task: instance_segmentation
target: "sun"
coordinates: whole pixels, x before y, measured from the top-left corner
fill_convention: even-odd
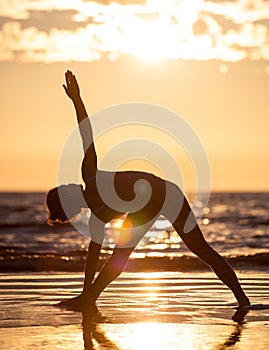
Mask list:
[[[158,61],[165,58],[174,59],[181,57],[183,49],[190,49],[191,45],[195,45],[195,36],[193,30],[193,24],[197,21],[199,10],[199,6],[197,5],[191,8],[185,4],[181,4],[179,12],[179,7],[167,6],[166,3],[157,1],[147,4],[144,9],[145,12],[141,15],[132,13],[131,12],[121,19],[117,18],[117,36],[116,41],[114,35],[114,46],[117,47],[119,52],[137,57],[147,61]]]
[[[138,25],[134,25],[130,24],[125,30],[122,35],[121,45],[121,49],[122,53],[128,54],[148,61],[155,61],[159,60],[164,57],[163,37],[163,33],[161,33],[161,29],[158,23],[151,23],[143,22]]]

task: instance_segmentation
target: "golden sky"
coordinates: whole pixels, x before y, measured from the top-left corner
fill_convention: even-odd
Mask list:
[[[198,0],[98,1],[0,0],[0,62],[1,82],[0,86],[2,126],[0,130],[1,144],[1,190],[45,190],[57,184],[57,171],[61,152],[68,137],[76,125],[72,106],[61,87],[66,69],[72,69],[76,74],[81,86],[82,94],[90,114],[110,106],[130,102],[145,102],[162,106],[180,115],[193,129],[202,141],[210,162],[213,190],[245,190],[254,191],[269,190],[269,120],[268,116],[269,108],[269,1],[206,1]],[[195,177],[190,160],[177,145],[163,137],[163,142],[180,165],[187,189],[195,188]],[[107,134],[96,144],[100,161],[108,148],[125,138],[120,132],[116,138]],[[144,170],[153,170],[142,162],[131,161],[126,167]]]

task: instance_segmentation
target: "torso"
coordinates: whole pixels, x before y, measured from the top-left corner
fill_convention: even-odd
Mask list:
[[[117,217],[129,212],[134,212],[139,216],[148,216],[146,217],[157,215],[161,208],[165,197],[165,181],[160,178],[145,172],[128,171],[120,172],[116,172],[98,171],[95,176],[85,179],[86,188],[84,192],[84,198],[88,206],[95,215],[101,220],[106,223]],[[137,182],[139,180],[146,180],[146,182],[141,181]]]

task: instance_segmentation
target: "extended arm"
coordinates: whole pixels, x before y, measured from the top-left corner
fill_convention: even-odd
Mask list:
[[[80,132],[82,139],[85,156],[83,163],[82,172],[83,179],[85,180],[89,177],[95,175],[97,170],[97,157],[93,139],[93,134],[91,124],[85,107],[80,95],[79,85],[78,84],[75,75],[70,71],[65,72],[66,85],[63,86],[67,95],[72,101],[74,105],[75,109]]]

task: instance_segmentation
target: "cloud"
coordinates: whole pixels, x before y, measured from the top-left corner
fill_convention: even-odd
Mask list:
[[[258,0],[247,0],[243,1],[237,0],[239,1],[223,1],[217,2],[209,1],[205,1],[204,6],[204,10],[209,13],[223,16],[224,18],[232,20],[234,23],[241,24],[248,22],[253,22],[265,19],[269,17],[269,5],[268,1]]]
[[[38,0],[1,0],[0,5],[0,16],[18,20],[23,19],[29,19],[30,17],[31,11],[40,11],[61,10],[70,9],[70,6],[67,6],[68,1],[63,1],[55,0],[57,1],[45,0],[46,1]],[[72,0],[68,2],[73,5],[71,8],[72,10],[76,3],[80,3],[82,1],[74,1]]]
[[[19,61],[30,62],[38,62],[73,61],[90,61],[98,59],[100,56],[100,50],[98,42],[94,37],[94,34],[90,28],[82,28],[72,31],[68,31],[55,29],[51,29],[49,33],[39,31],[34,27],[22,29],[18,22],[8,22],[3,27],[0,40],[2,50],[1,55],[1,60],[3,60],[7,57],[11,57],[9,53],[13,53],[13,58]]]
[[[74,17],[79,15],[77,11],[73,10],[61,10],[63,11],[55,10],[50,11],[33,11],[30,18],[26,20],[22,20],[20,21],[22,28],[26,28],[30,26],[34,26],[39,30],[48,32],[51,28],[55,28],[67,30],[71,30],[76,29],[78,25],[74,18]],[[83,18],[83,22],[86,24],[91,22],[91,18],[87,17],[88,18]]]
[[[269,2],[260,0],[248,1],[220,1],[216,2],[199,0],[187,1],[156,0],[140,1],[92,1],[72,0],[68,1],[34,0],[2,0],[0,6],[0,14],[2,18],[2,29],[0,33],[0,60],[5,61],[49,62],[60,61],[88,61],[97,60],[104,55],[112,60],[124,54],[137,56],[147,59],[166,58],[171,59],[202,60],[239,61],[243,59],[258,60],[268,60],[269,36],[268,30],[269,18]]]
[[[1,0],[0,5],[0,16],[18,20],[23,19],[29,19],[34,11],[65,11],[72,10],[82,14],[91,16],[103,11],[106,8],[118,6],[118,7],[131,6],[141,5],[145,5],[145,1],[134,0],[132,1],[123,0],[119,1],[107,1],[109,0],[103,1],[104,0],[96,1],[70,0],[66,1],[62,0]]]

